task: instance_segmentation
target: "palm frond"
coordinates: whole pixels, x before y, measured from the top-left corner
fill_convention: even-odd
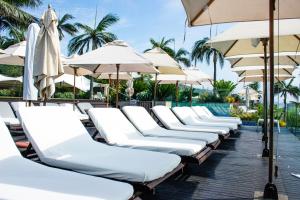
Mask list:
[[[119,17],[117,15],[111,14],[107,14],[107,15],[102,18],[102,19],[98,24],[96,30],[100,31],[104,31],[109,27],[113,25],[119,21]]]

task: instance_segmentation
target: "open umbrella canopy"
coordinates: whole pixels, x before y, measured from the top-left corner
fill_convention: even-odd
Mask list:
[[[0,49],[0,54],[4,54],[6,52],[4,50]]]
[[[22,77],[11,77],[5,76],[0,74],[0,85],[3,86],[9,86],[18,84],[22,83]]]
[[[26,41],[23,41],[21,42],[10,46],[4,50],[3,51],[0,56],[0,64],[11,65],[15,65],[24,66],[24,60],[26,48]]]
[[[225,59],[228,60],[230,62],[232,69],[233,67],[250,66],[257,66],[264,65],[264,55],[262,54],[251,54],[249,55],[240,55],[228,57]],[[276,53],[274,56],[274,64],[277,65],[300,65],[300,52],[279,52],[281,53]]]
[[[238,55],[245,54],[262,54],[264,50],[262,42],[259,42],[259,39],[269,37],[268,21],[256,21],[250,22],[239,23],[227,30],[222,33],[211,39],[208,43],[223,53],[225,57]],[[279,32],[275,30],[274,51],[277,52],[297,52],[299,47],[300,39],[300,19],[288,19],[286,20],[280,20],[274,22],[274,29],[278,31],[278,22],[279,24]]]
[[[83,76],[76,76],[75,79],[76,82],[75,87],[80,90],[85,92],[89,91],[90,87],[90,80],[86,78]],[[58,83],[62,83],[64,87],[65,86],[70,87],[74,87],[74,76],[69,74],[63,74],[63,75],[59,77],[56,79],[55,80],[56,86]],[[93,85],[95,87],[99,87],[99,83],[94,82]]]
[[[61,59],[64,66],[64,73],[73,75],[77,76],[81,76],[93,74],[93,72],[87,69],[81,67],[69,65],[65,63],[69,60],[72,59],[73,59],[79,56],[75,54],[69,57],[67,57],[63,55],[61,55]]]
[[[103,73],[99,75],[95,75],[95,77],[99,79],[103,79],[108,80],[108,79],[115,80],[117,79],[117,74],[115,73]],[[133,78],[130,74],[125,72],[121,72],[120,74],[119,72],[119,80],[132,80]]]
[[[263,75],[252,75],[250,76],[242,76],[239,80],[239,82],[262,82],[263,80]],[[274,80],[275,82],[282,81],[289,79],[294,78],[294,76],[286,74],[280,74],[274,73]],[[267,78],[269,82],[269,75]]]
[[[242,22],[260,20],[265,20],[269,19],[269,14],[267,10],[269,6],[269,0],[208,0],[182,0],[187,16],[189,26],[207,25],[214,24],[233,22]],[[276,8],[274,16],[276,20],[278,13],[279,9],[279,19],[300,18],[300,11],[299,13],[300,1],[298,0],[280,0],[279,5],[280,9],[277,8],[277,2],[276,4]]]
[[[263,75],[264,71],[264,66],[246,66],[242,67],[236,67],[231,69],[232,71],[237,73],[239,77],[240,76],[246,76],[259,75]],[[278,65],[280,66],[275,66],[274,69],[277,74],[284,75],[292,75],[293,71],[297,68],[295,66],[289,65]],[[269,67],[267,67],[268,72],[267,72],[269,75]]]
[[[246,96],[248,93],[249,100],[258,100],[260,95],[259,92],[256,91],[251,88],[247,87],[249,88],[244,88],[240,90],[237,94],[242,97],[244,98],[248,97]]]
[[[58,77],[64,73],[63,66],[60,53],[59,36],[57,28],[58,19],[55,13],[50,6],[47,11],[43,15],[41,19],[42,25],[37,39],[34,60],[33,77],[34,75],[35,84],[40,91],[40,95],[43,99],[50,98],[54,94],[55,90],[55,84],[54,80]]]
[[[157,47],[144,53],[143,56],[152,62],[154,66],[158,69],[160,74],[171,74],[184,75],[184,74],[178,62],[177,62],[170,56],[164,51],[161,48]]]
[[[153,67],[151,62],[146,59],[127,44],[124,41],[116,40],[105,45],[95,50],[91,51],[79,56],[72,59],[66,60],[65,64],[82,67],[87,69],[95,73],[108,73],[117,72],[116,64],[119,65],[119,72],[130,72],[153,73],[157,73],[157,70]]]

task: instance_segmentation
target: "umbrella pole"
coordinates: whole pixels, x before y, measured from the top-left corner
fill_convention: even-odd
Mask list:
[[[274,199],[278,199],[278,193],[276,185],[273,182],[273,139],[274,117],[274,66],[274,16],[275,4],[275,0],[269,0],[269,36],[270,44],[269,42],[270,63],[270,119],[269,138],[270,136],[269,148],[270,152],[269,157],[269,167],[268,182],[265,187],[264,192],[264,198]]]
[[[157,86],[158,84],[157,79],[158,73],[156,73],[155,76],[154,90],[154,104],[153,102],[154,106],[156,106],[156,102],[157,90]]]
[[[261,40],[263,45],[264,51],[264,63],[263,82],[263,92],[264,90],[263,97],[264,117],[263,130],[263,134],[262,141],[266,142],[265,143],[264,148],[262,153],[262,157],[267,157],[269,156],[268,141],[268,112],[267,93],[267,67],[268,63],[267,58],[267,48],[268,40],[269,39],[265,38]]]
[[[190,107],[192,107],[192,102],[193,88],[193,84],[191,84],[190,89]]]
[[[74,78],[73,83],[74,81],[73,86],[73,97],[74,95],[73,100],[73,111],[75,111],[75,103],[76,99],[75,94],[76,96],[76,82],[77,68],[72,68],[74,69],[74,73],[73,78]]]
[[[106,107],[109,107],[110,96],[110,92],[108,91],[110,91],[111,83],[111,74],[109,74],[109,85],[107,93],[107,98]]]
[[[119,72],[120,64],[118,64],[116,65],[117,71],[117,78],[116,82],[117,80],[116,85],[116,108],[118,108],[119,100]]]
[[[176,106],[178,106],[178,81],[176,81]]]
[[[43,104],[43,106],[46,106],[47,99],[47,95],[45,93],[43,97],[44,97]]]

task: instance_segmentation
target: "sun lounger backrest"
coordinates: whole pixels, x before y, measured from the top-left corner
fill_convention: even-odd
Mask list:
[[[173,107],[172,109],[177,117],[183,122],[183,123],[188,124],[191,122],[198,122],[199,119],[195,112],[189,107]]]
[[[77,104],[79,109],[80,109],[82,113],[87,114],[87,112],[86,111],[92,108],[93,108],[92,104],[88,102],[82,102]]]
[[[48,102],[47,101],[46,106],[59,106],[59,104],[58,103]],[[40,106],[43,106],[43,103],[40,103]]]
[[[68,108],[69,109],[73,111],[73,107],[76,109],[74,111],[79,114],[82,114],[80,110],[78,109],[76,105],[75,104],[75,108],[73,104],[69,103],[63,103],[59,104],[59,106]]]
[[[155,121],[147,111],[144,107],[138,106],[125,106],[121,109],[124,113],[132,123],[139,131],[143,133],[148,131],[151,130],[157,130],[157,131],[161,130],[161,128]]]
[[[4,118],[15,118],[15,116],[13,111],[11,107],[8,102],[0,102],[0,116]]]
[[[173,126],[177,126],[181,124],[182,124],[170,109],[171,108],[169,108],[165,106],[154,106],[152,109],[152,110],[158,119],[162,122],[164,126],[168,128],[172,128]]]
[[[18,156],[21,157],[21,155],[19,151],[15,145],[15,144],[12,138],[8,129],[2,119],[0,117],[0,161],[7,158],[14,156]]]
[[[15,112],[19,112],[17,111],[22,107],[26,107],[26,102],[11,102],[12,107]],[[32,107],[35,105],[31,104]]]
[[[214,117],[214,116],[210,110],[205,106],[200,106],[206,113],[209,117]]]
[[[202,107],[198,106],[193,106],[192,109],[201,119],[208,119],[209,117],[206,112]]]
[[[89,115],[93,122],[95,126],[108,143],[113,144],[118,142],[119,141],[127,140],[129,138],[133,138],[142,137],[141,133],[135,128],[119,109],[115,108],[93,108],[88,111]]]
[[[22,126],[27,137],[28,137],[37,153],[41,159],[45,156],[46,157],[50,157],[55,154],[56,156],[60,154],[60,148],[64,153],[64,149],[72,149],[80,147],[84,148],[85,145],[90,143],[92,139],[87,131],[74,112],[73,112],[66,108],[53,106],[40,106],[36,107],[26,107],[20,108],[18,114],[21,120]]]

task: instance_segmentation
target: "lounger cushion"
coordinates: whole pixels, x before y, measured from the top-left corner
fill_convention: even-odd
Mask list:
[[[207,142],[201,141],[191,140],[171,138],[146,137],[141,134],[130,122],[119,109],[113,108],[93,108],[88,111],[91,118],[95,126],[99,131],[101,135],[105,138],[108,143],[114,145],[138,149],[143,149],[152,151],[156,151],[168,153],[173,153],[182,156],[191,156],[199,152],[205,148]]]
[[[8,102],[0,102],[0,116],[1,116],[3,121],[4,121],[6,125],[11,126],[19,126],[20,124],[19,120],[16,118],[14,113],[11,107]]]
[[[82,102],[77,104],[78,106],[78,107],[82,113],[87,114],[89,113],[85,112],[91,108],[93,108],[93,105],[92,107],[91,103],[86,102]]]
[[[194,111],[189,107],[173,107],[172,109],[173,111],[180,120],[184,123],[188,125],[203,125],[219,127],[226,127],[232,129],[230,130],[235,130],[238,128],[236,124],[228,123],[215,122],[211,122],[207,120],[200,119]]]
[[[221,127],[201,126],[194,126],[183,124],[182,124],[174,114],[168,107],[164,106],[156,106],[152,108],[152,110],[155,115],[163,124],[166,128],[173,130],[191,131],[202,132],[207,132],[214,133],[222,135],[228,134],[229,130],[230,129],[225,127]]]
[[[22,107],[26,107],[26,102],[11,102],[12,107],[15,112],[19,112],[17,111]],[[35,106],[33,104],[30,106]]]
[[[71,110],[72,111],[74,111],[79,119],[82,120],[89,120],[89,116],[86,114],[81,113],[77,107],[70,103],[61,103],[63,104],[59,104],[59,106],[65,107]],[[75,111],[74,109],[75,107]]]
[[[230,123],[239,124],[237,125],[241,124],[241,120],[236,118],[222,117],[222,118],[214,116],[212,116],[208,114],[207,113],[206,108],[205,110],[203,106],[193,106],[192,108],[195,113],[202,119],[212,120],[213,121],[219,122],[223,122],[227,123],[226,122]]]
[[[147,111],[144,107],[138,106],[126,106],[121,109],[133,124],[143,135],[148,136],[160,137],[179,138],[183,139],[200,140],[207,142],[209,144],[214,143],[218,141],[218,135],[216,134],[202,132],[198,133],[185,131],[178,131],[168,130],[159,126]]]
[[[147,151],[126,149],[126,148],[108,146],[108,145],[94,141],[80,121],[76,116],[72,110],[62,107],[49,107],[24,108],[20,109],[19,113],[24,131],[26,135],[32,144],[42,162],[46,163],[53,166],[69,169],[83,173],[132,182],[146,182],[155,180],[163,176],[177,167],[180,162],[180,157],[173,155]]]
[[[0,192],[0,199],[45,199],[76,200],[82,199],[89,200],[104,199],[111,200],[109,199],[122,200],[129,199],[133,194],[133,188],[128,184],[101,178],[84,175],[52,168],[35,163],[22,157],[15,145],[8,130],[0,118]]]

